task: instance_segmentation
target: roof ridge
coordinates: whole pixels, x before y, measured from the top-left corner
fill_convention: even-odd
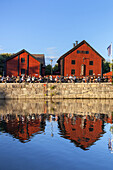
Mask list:
[[[62,55],[57,61],[57,62],[61,59],[65,57],[69,54],[71,53],[81,46],[81,45],[86,44],[88,45],[86,46],[88,46],[96,53],[104,60],[105,60],[93,47],[92,48],[90,44],[89,44],[84,40],[82,41],[71,49]]]
[[[39,57],[39,59],[37,58],[33,55],[24,49],[23,49],[18,52],[10,56],[11,57],[7,59],[3,62],[5,62],[15,57],[24,52],[28,53],[30,55],[35,59],[40,62],[41,62],[40,59]]]

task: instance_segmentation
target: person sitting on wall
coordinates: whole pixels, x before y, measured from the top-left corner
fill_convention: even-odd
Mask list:
[[[73,75],[73,83],[77,82],[76,81],[76,77],[77,76]]]
[[[95,83],[96,79],[95,75],[94,77],[93,75],[93,83]]]
[[[48,82],[47,81],[47,77],[45,75],[43,81],[44,79],[44,83]]]
[[[90,83],[89,82],[90,77],[88,75],[86,78],[86,83]]]
[[[58,76],[55,77],[55,82],[58,83]]]
[[[49,76],[50,82],[54,81],[53,80],[53,79],[52,75]]]
[[[42,76],[40,74],[39,78],[38,82],[39,80],[39,83],[42,83],[43,79],[42,81]]]
[[[85,77],[83,77],[82,80],[83,83],[85,83]]]
[[[14,83],[15,81],[15,77],[12,75],[10,79],[10,83]]]
[[[3,84],[6,80],[4,76],[3,77],[2,75],[1,81]]]
[[[71,83],[73,78],[70,74],[69,79],[69,83]]]
[[[21,78],[21,82],[25,82],[25,77],[24,74]]]
[[[16,83],[19,83],[20,79],[20,76],[17,76],[16,81]]]
[[[29,83],[31,82],[31,78],[32,77],[28,76],[26,81]]]
[[[33,75],[32,77],[32,83],[36,82],[35,81],[35,77]]]
[[[6,83],[9,83],[10,81],[10,77],[8,75],[6,78]]]

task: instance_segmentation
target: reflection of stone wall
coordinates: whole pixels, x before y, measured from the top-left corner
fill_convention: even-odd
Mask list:
[[[85,114],[99,113],[108,114],[113,112],[113,109],[112,100],[106,100],[94,99],[96,100],[92,99],[69,99],[67,100],[61,100],[61,102],[58,101],[57,103],[56,99],[54,103],[49,103],[49,107],[48,109],[50,113],[55,113],[53,112],[60,113],[70,113],[75,114],[73,113],[82,114],[80,113]]]
[[[60,100],[56,99],[51,102],[50,100],[46,101],[42,99],[43,100],[36,99],[38,100],[4,100],[6,101],[1,100],[0,103],[0,114],[40,114],[44,113],[51,114],[60,114],[65,113],[74,114],[87,115],[85,114],[92,115],[96,113],[111,114],[113,111],[113,109],[112,100],[108,100],[92,99],[83,99],[85,100],[80,99],[76,99]]]
[[[32,99],[41,98],[47,98],[45,99],[51,98],[51,95],[54,98],[62,98],[60,99],[67,98],[87,98],[85,99],[93,98],[97,98],[113,99],[113,88],[112,84],[108,84],[90,83],[61,83],[63,84],[57,83],[52,83],[46,84],[40,83],[32,84],[34,83],[24,84],[25,83],[17,84],[11,83],[7,84],[1,83],[0,86],[0,98],[4,98],[8,99],[9,98],[16,99],[20,99],[25,98],[23,99],[30,98],[34,98]]]
[[[5,100],[3,104],[3,101],[0,101],[0,113],[7,114],[31,114],[35,113],[36,114],[44,113],[44,102],[38,101],[37,102],[33,100],[34,101],[30,100],[28,101],[22,100]]]

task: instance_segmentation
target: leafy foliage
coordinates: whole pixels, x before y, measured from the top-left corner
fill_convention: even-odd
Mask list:
[[[58,66],[58,64],[54,64],[56,65],[53,67],[53,72],[54,74],[59,71]]]
[[[50,64],[46,66],[45,69],[45,75],[51,75],[51,65]]]
[[[9,53],[3,53],[1,54],[0,55],[0,75],[4,74],[3,73],[4,63],[3,63],[6,59],[10,57],[12,55]]]
[[[50,64],[46,66],[45,69],[45,75],[51,75],[51,65]],[[55,73],[57,73],[59,69],[58,68],[58,64],[54,64],[56,65],[52,68],[52,74],[55,75],[57,74]]]
[[[105,61],[103,64],[103,73],[111,72],[110,71],[110,62]]]

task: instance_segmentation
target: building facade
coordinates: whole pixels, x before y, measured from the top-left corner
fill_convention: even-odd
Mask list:
[[[41,75],[44,76],[45,72],[45,59],[44,54],[31,54],[24,49],[22,50],[17,53],[13,55],[5,61],[4,66],[4,75],[7,76],[16,76],[27,75],[34,76],[38,75],[37,76]]]
[[[84,40],[83,41],[78,44],[79,43],[74,44],[74,47],[59,58],[57,62],[58,62],[59,69],[60,75],[64,76],[68,76],[73,75],[80,77],[78,76],[90,76],[94,75],[96,76],[100,75],[101,77],[103,74],[103,62],[105,59],[95,50]]]

